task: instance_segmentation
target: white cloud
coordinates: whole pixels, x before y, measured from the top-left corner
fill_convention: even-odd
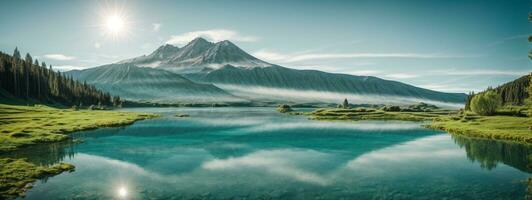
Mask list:
[[[270,62],[275,61],[285,63],[290,63],[311,60],[341,59],[358,58],[416,58],[420,59],[441,58],[445,58],[462,57],[460,56],[456,56],[440,54],[431,54],[409,53],[291,53],[285,54],[267,50],[263,49],[253,53],[253,55],[259,58]]]
[[[406,79],[415,78],[419,76],[420,75],[413,74],[401,73],[397,73],[395,74],[390,74],[384,75],[385,77],[397,79]]]
[[[153,30],[154,32],[158,32],[160,30],[161,26],[161,24],[159,23],[153,23],[152,26],[153,26]]]
[[[59,71],[63,71],[78,70],[85,69],[85,67],[70,65],[59,65],[57,66],[52,66],[52,69],[56,71],[58,70]]]
[[[76,58],[72,56],[68,56],[63,54],[46,54],[48,55],[44,55],[44,57],[50,59],[55,60],[59,60],[63,61],[68,60],[72,60]]]
[[[532,70],[527,70],[529,71],[523,70],[524,71],[506,70],[495,70],[487,69],[489,70],[481,69],[463,70],[459,70],[454,69],[450,70],[436,70],[431,72],[438,75],[453,75],[451,76],[460,75],[495,75],[514,76],[518,76],[525,75],[531,72],[532,72]]]
[[[351,75],[368,76],[377,75],[381,73],[381,71],[373,70],[355,70],[351,71],[342,71],[342,73],[351,74]]]
[[[95,49],[96,48],[100,48],[101,46],[101,44],[97,42],[95,43],[94,44]]]
[[[210,30],[196,31],[184,33],[179,35],[175,35],[171,36],[169,40],[165,43],[177,45],[181,45],[185,44],[198,37],[202,37],[206,39],[214,42],[218,42],[224,40],[228,40],[240,42],[254,42],[259,40],[259,38],[254,36],[246,36],[242,35],[236,31],[232,30],[224,29],[212,29]]]

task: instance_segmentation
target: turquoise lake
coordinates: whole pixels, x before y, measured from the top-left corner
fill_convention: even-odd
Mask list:
[[[130,126],[99,129],[72,134],[76,142],[41,146],[12,154],[13,157],[23,157],[33,162],[46,165],[61,162],[73,163],[76,167],[75,172],[63,174],[36,182],[33,189],[29,190],[25,199],[483,199],[523,199],[526,192],[526,179],[531,176],[531,169],[526,157],[532,152],[531,146],[513,143],[453,136],[444,132],[422,128],[420,123],[391,121],[325,122],[309,120],[304,116],[293,116],[277,113],[274,108],[137,108],[129,111],[155,112],[163,114],[161,118],[136,122]],[[186,118],[173,117],[177,112],[189,114]]]

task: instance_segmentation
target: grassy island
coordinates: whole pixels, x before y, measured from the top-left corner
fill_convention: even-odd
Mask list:
[[[67,171],[69,172],[74,171],[75,167],[71,164],[61,163],[51,166],[39,166],[26,161],[27,160],[22,159],[0,158],[0,199],[13,199],[20,196],[24,196],[25,191],[32,187],[32,183],[39,179],[50,177],[61,173]]]
[[[153,114],[97,110],[86,110],[60,109],[44,106],[19,106],[0,104],[0,153],[7,153],[30,146],[46,143],[60,142],[69,138],[67,134],[77,131],[93,129],[100,127],[119,126],[130,124],[138,120],[152,118],[158,116]],[[35,180],[52,176],[59,174],[65,171],[72,171],[74,166],[64,163],[48,166],[37,165],[24,159],[0,158],[0,199],[13,199],[19,196],[23,196],[25,192]]]
[[[416,121],[421,121],[432,120],[441,116],[445,116],[456,113],[458,112],[454,111],[441,111],[419,112],[385,111],[366,108],[351,109],[335,108],[329,109],[318,109],[312,112],[307,113],[311,119],[322,120],[352,120],[356,121],[361,120],[393,120]]]

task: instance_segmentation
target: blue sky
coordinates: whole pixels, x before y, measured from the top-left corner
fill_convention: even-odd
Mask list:
[[[478,91],[490,86],[496,86],[532,71],[531,61],[527,57],[527,53],[532,47],[527,41],[527,35],[532,33],[532,24],[527,21],[528,12],[532,11],[530,1],[523,0],[491,1],[461,1],[457,0],[441,1],[412,0],[406,1],[320,1],[316,0],[302,1],[221,1],[9,1],[5,0],[0,7],[0,51],[11,53],[17,45],[22,52],[29,52],[35,57],[63,70],[93,67],[149,53],[162,44],[171,43],[182,46],[191,38],[198,36],[214,41],[228,39],[255,56],[269,62],[297,69],[315,69],[331,72],[375,76],[441,91],[457,92]],[[109,17],[116,14],[122,16],[125,25],[120,34],[110,35],[105,25]]]

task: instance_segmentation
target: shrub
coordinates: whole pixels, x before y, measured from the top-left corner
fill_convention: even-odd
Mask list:
[[[483,93],[478,94],[473,97],[471,101],[471,110],[480,115],[487,116],[495,114],[497,109],[501,106],[502,100],[501,98],[495,91],[491,90],[492,91],[487,91]]]
[[[283,113],[289,112],[293,111],[291,107],[290,106],[286,104],[281,104],[283,105],[279,105],[277,108],[277,111]]]
[[[386,106],[382,108],[381,109],[381,110],[389,112],[400,112],[401,110],[402,109],[398,106]]]

